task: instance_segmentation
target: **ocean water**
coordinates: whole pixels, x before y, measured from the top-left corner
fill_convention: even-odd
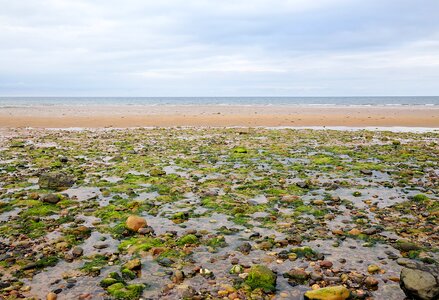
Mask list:
[[[329,105],[352,106],[397,106],[404,105],[439,106],[439,96],[409,96],[405,97],[393,96],[388,96],[384,97],[0,97],[0,107],[19,107],[36,106],[77,105],[81,106],[98,105],[311,105]]]

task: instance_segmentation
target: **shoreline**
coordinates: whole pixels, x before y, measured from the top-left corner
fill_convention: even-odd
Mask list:
[[[439,106],[353,106],[303,105],[251,105],[159,105],[155,106],[135,105],[107,105],[101,106],[56,105],[52,106],[8,107],[0,107],[0,127],[5,128],[31,127],[40,128],[69,128],[73,127],[90,128],[113,127],[121,128],[136,127],[173,127],[177,126],[194,127],[334,127],[412,127],[439,128]]]

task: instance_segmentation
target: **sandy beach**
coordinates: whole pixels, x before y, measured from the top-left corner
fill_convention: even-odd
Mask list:
[[[298,126],[338,126],[361,127],[371,126],[390,127],[396,126],[413,127],[427,127],[434,128],[439,127],[439,107],[433,106],[294,106],[249,106],[233,105],[225,106],[213,105],[199,106],[185,105],[141,106],[129,105],[111,106],[40,106],[18,107],[4,107],[0,109],[0,127],[6,128],[23,127],[53,128],[84,127],[94,128],[103,127],[134,127],[159,126],[163,127],[180,126]]]

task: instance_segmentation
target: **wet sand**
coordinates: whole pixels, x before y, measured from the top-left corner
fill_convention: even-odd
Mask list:
[[[119,106],[44,106],[22,107],[4,107],[0,109],[0,127],[29,127],[52,128],[83,127],[95,128],[100,127],[130,127],[161,126],[165,127],[176,126],[294,126],[340,126],[361,127],[370,126],[391,127],[395,126],[414,127],[426,127],[435,128],[439,127],[439,107],[433,106],[378,106],[373,107],[359,106],[346,107],[334,106],[221,106],[214,105],[198,106],[187,105],[183,106],[166,105],[162,106],[134,106],[123,105]]]

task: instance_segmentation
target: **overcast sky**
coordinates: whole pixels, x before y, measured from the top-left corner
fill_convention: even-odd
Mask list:
[[[30,0],[22,1],[0,0],[0,96],[18,95],[27,96],[333,96],[366,95],[439,95],[439,0],[193,0],[124,0]]]

